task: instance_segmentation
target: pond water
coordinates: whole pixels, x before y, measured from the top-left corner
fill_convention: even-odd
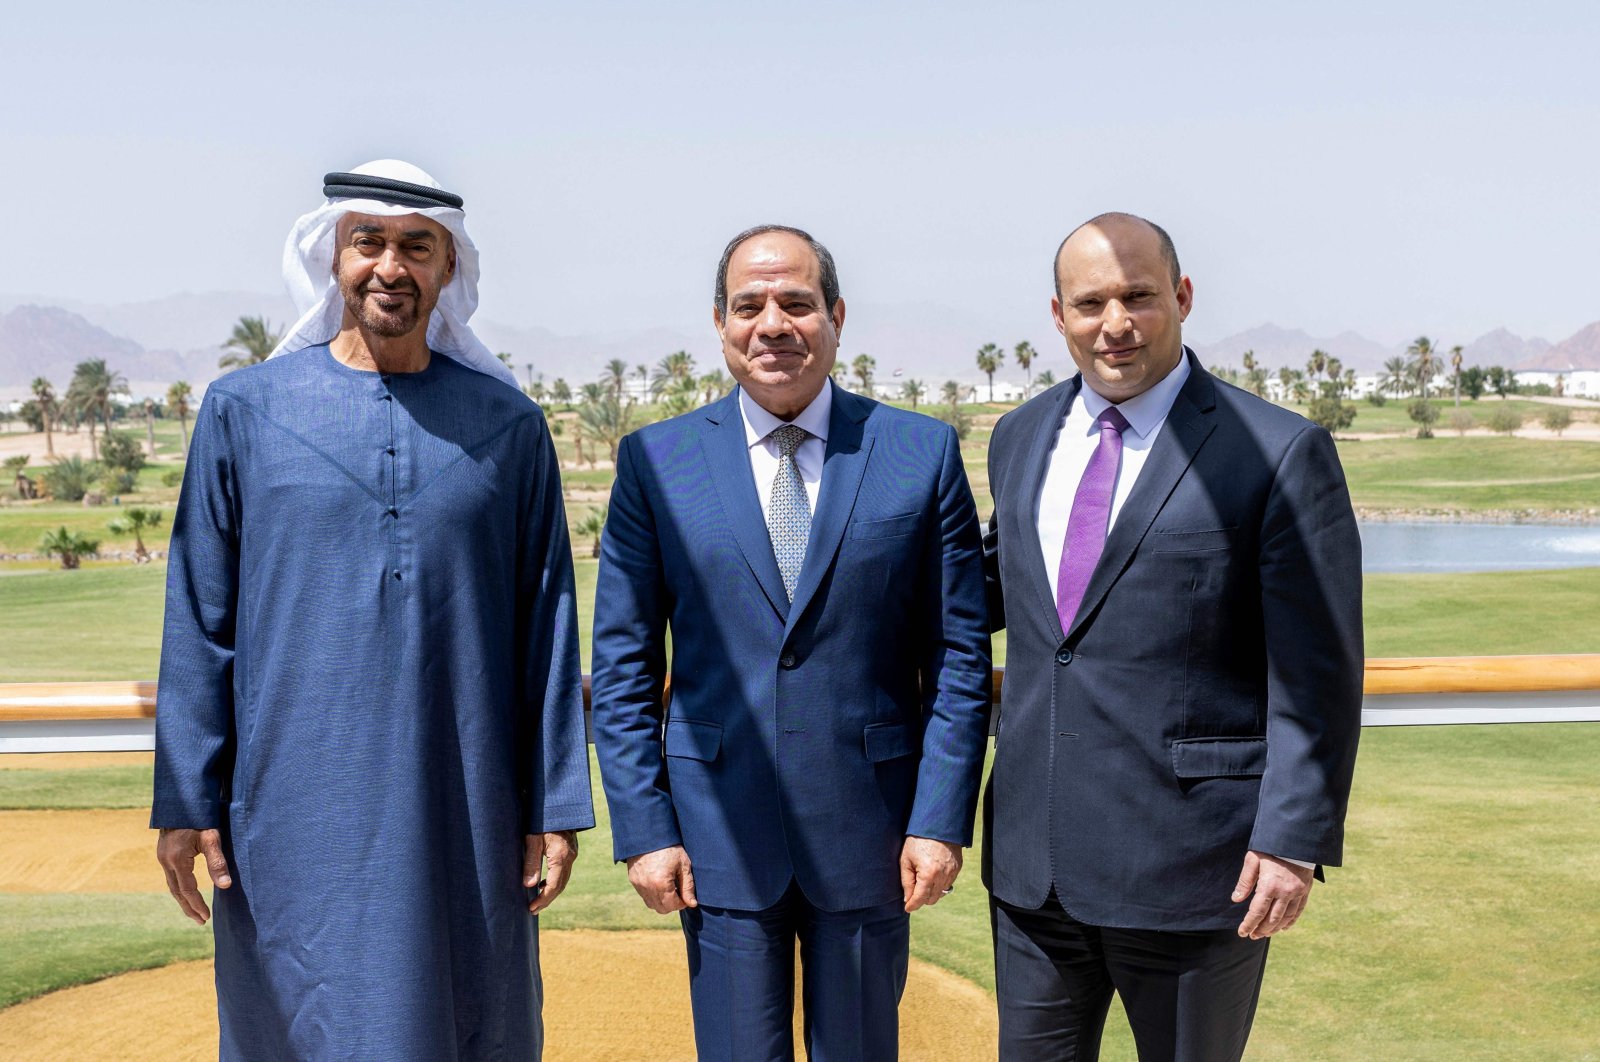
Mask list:
[[[1363,544],[1363,570],[1370,573],[1423,573],[1547,569],[1600,566],[1600,526],[1578,525],[1415,523],[1370,522],[1359,525]]]

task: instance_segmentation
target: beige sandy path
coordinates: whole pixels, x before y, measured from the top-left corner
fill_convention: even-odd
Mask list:
[[[27,893],[165,892],[164,878],[154,859],[156,834],[148,829],[149,811],[144,809],[80,811],[0,811],[0,892]]]
[[[678,933],[566,931],[542,935],[542,961],[546,990],[545,1018],[548,1062],[670,1062],[694,1059],[684,956]],[[0,1012],[0,1059],[29,1062],[69,1058],[83,1062],[214,1059],[217,1034],[210,963],[196,962],[115,977],[99,983],[58,992]],[[913,960],[902,1008],[902,1058],[909,1062],[983,1059],[994,1056],[993,1002],[981,989],[942,970]]]
[[[25,769],[53,770],[112,767],[148,767],[153,765],[155,754],[148,752],[111,752],[107,753],[26,753],[0,754],[0,770]]]

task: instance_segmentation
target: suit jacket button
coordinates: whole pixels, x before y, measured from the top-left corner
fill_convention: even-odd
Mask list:
[[[1057,663],[1062,666],[1070,665],[1073,659],[1073,654],[1070,649],[1063,647],[1056,654],[1055,658]]]
[[[779,663],[782,668],[787,670],[794,669],[797,665],[797,660],[795,654],[791,653],[784,653],[780,658]]]

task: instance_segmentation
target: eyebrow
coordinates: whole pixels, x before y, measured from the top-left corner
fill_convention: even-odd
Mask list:
[[[813,289],[802,286],[789,285],[781,287],[770,293],[780,298],[802,297],[814,300],[819,299],[819,294]],[[730,295],[730,301],[763,298],[768,294],[768,289],[759,288],[736,291]]]
[[[436,234],[429,230],[423,229],[407,230],[401,234],[402,238],[408,240],[431,240],[436,239]],[[368,224],[358,224],[352,227],[351,235],[383,235],[383,229],[379,226]]]

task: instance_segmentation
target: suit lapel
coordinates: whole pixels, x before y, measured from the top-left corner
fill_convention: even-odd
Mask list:
[[[1072,638],[1085,624],[1127,566],[1152,523],[1214,429],[1215,390],[1207,373],[1191,355],[1190,376],[1177,396],[1134,487],[1118,515],[1067,636]]]
[[[706,409],[707,427],[701,438],[710,473],[710,477],[749,568],[780,618],[787,618],[790,608],[753,481],[743,417],[738,406],[738,392],[737,388],[731,394]]]
[[[1048,630],[1060,631],[1060,622],[1055,601],[1051,595],[1046,559],[1039,544],[1038,522],[1038,505],[1048,464],[1059,430],[1079,391],[1082,378],[1076,377],[1059,385],[1048,394],[1051,399],[1027,438],[1022,439],[1023,451],[1015,485],[1008,492],[1017,503],[1006,506],[1004,518],[1012,525],[1002,531],[1001,541],[1017,543],[1022,553],[1027,574],[1026,582],[1035,607],[1040,608]]]
[[[835,386],[833,393],[823,471],[816,511],[813,515],[805,559],[796,587],[795,597],[788,614],[788,627],[792,628],[811,600],[836,555],[859,491],[873,440],[863,429],[873,403]]]

